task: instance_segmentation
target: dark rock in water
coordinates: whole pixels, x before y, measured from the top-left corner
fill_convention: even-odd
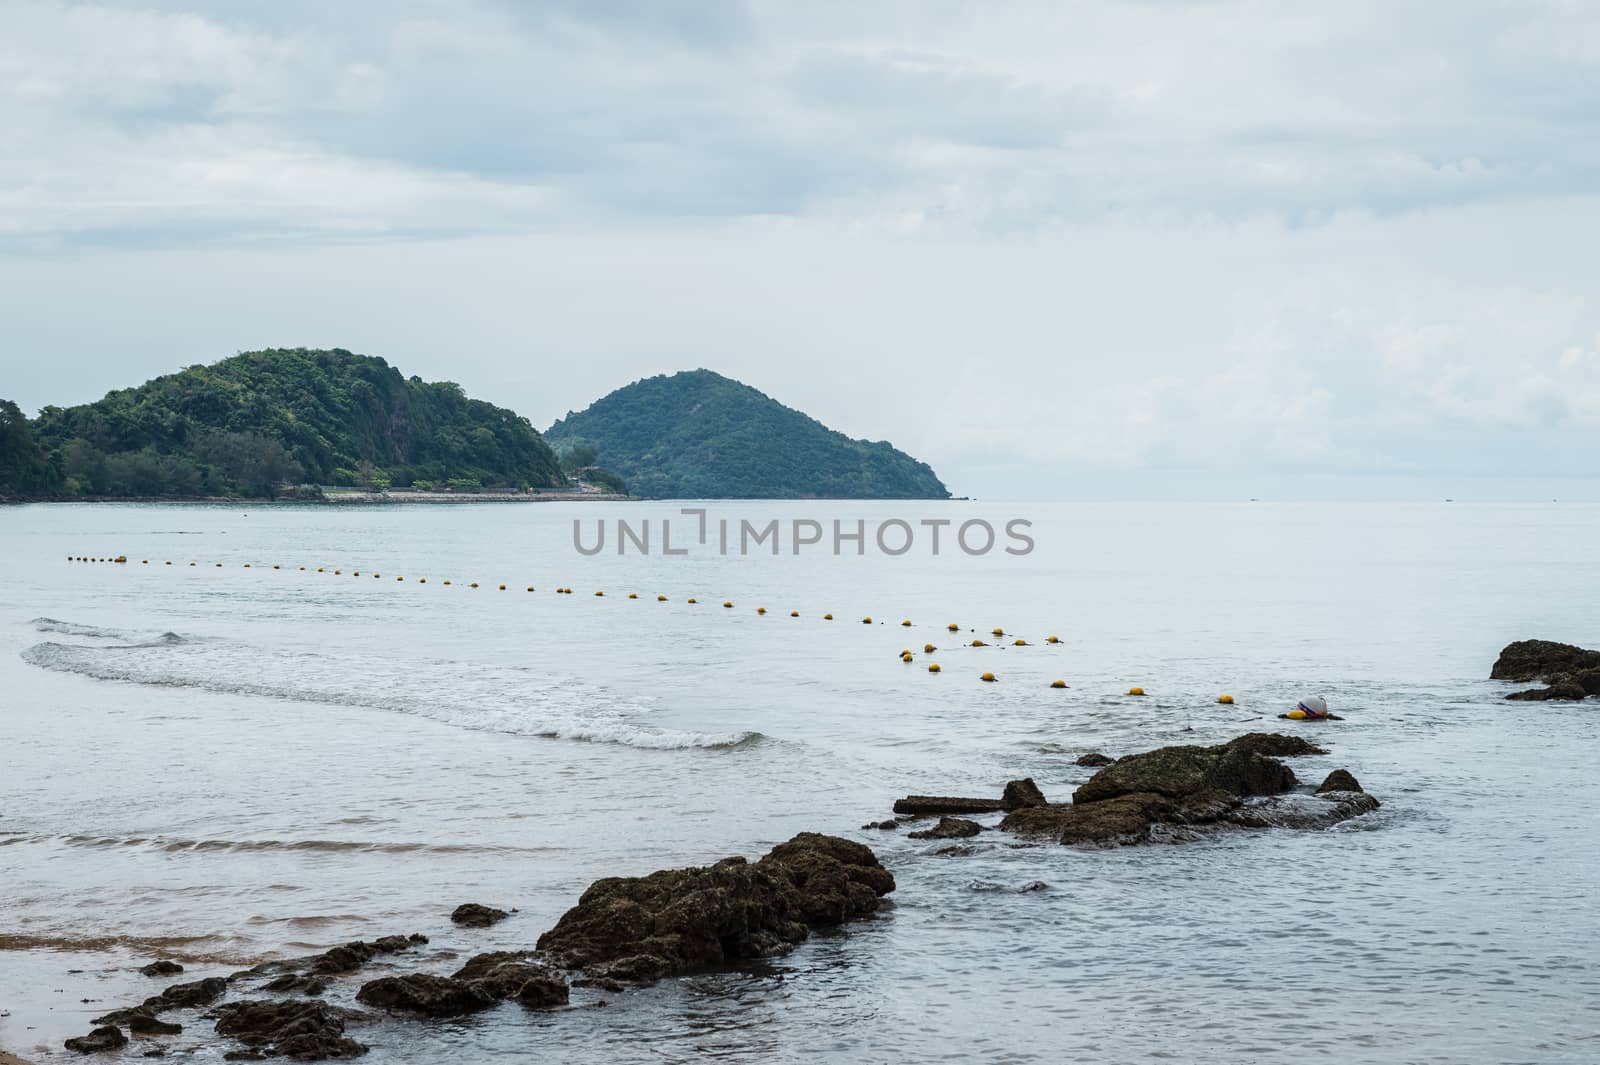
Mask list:
[[[1076,760],[1075,764],[1086,767],[1103,767],[1111,764],[1116,760],[1100,752],[1089,752],[1082,755]]]
[[[124,1047],[128,1041],[118,1028],[108,1025],[93,1029],[88,1035],[65,1040],[64,1045],[66,1049],[85,1054],[115,1050]]]
[[[1148,842],[1154,825],[1204,825],[1214,823],[1239,803],[1239,798],[1219,790],[1208,790],[1178,798],[1152,793],[1133,793],[1088,803],[1060,804],[1016,811],[1002,822],[1000,829],[1021,834],[1049,836],[1064,844],[1108,846]]]
[[[163,1021],[155,1017],[141,1014],[135,1014],[129,1018],[128,1025],[131,1032],[138,1035],[171,1035],[180,1034],[183,1030],[181,1025]]]
[[[1297,795],[1266,797],[1248,800],[1226,815],[1226,820],[1234,824],[1251,828],[1323,829],[1377,809],[1381,805],[1376,798],[1363,792],[1337,791],[1315,796]]]
[[[130,1026],[135,1017],[154,1017],[156,1010],[147,1004],[139,1006],[117,1009],[100,1016],[91,1019],[91,1023],[97,1026],[107,1025],[112,1026]],[[159,998],[152,998],[146,1002],[158,1002]]]
[[[566,978],[554,969],[527,961],[525,952],[493,952],[474,956],[451,978],[477,984],[499,999],[515,1000],[531,1008],[543,1008],[567,1004],[569,998],[569,988]]]
[[[467,903],[459,906],[451,913],[452,923],[469,927],[481,928],[491,926],[505,919],[508,915],[507,911],[475,903]]]
[[[493,1007],[499,999],[489,990],[480,984],[432,974],[411,973],[398,976],[383,977],[364,984],[357,993],[357,1000],[366,1004],[386,1009],[420,1013],[431,1016],[458,1016]]]
[[[338,946],[305,960],[313,972],[325,974],[342,974],[356,971],[377,955],[395,953],[406,950],[413,946],[428,943],[427,937],[420,934],[413,934],[409,936],[391,935],[372,941],[354,941]]]
[[[643,877],[607,878],[594,882],[556,925],[539,938],[537,946],[564,967],[585,969],[589,983],[640,983],[734,961],[765,957],[786,951],[809,936],[809,926],[831,926],[876,911],[881,897],[894,889],[894,880],[868,847],[836,837],[803,832],[752,864],[736,857],[705,867],[659,871]]]
[[[1330,773],[1316,790],[1318,794],[1337,791],[1350,792],[1363,792],[1362,788],[1358,781],[1348,770],[1338,769]]]
[[[870,822],[862,826],[862,830],[879,830],[892,831],[897,830],[900,826],[900,822],[896,820],[885,820],[876,822]]]
[[[1005,786],[1001,800],[1001,807],[1005,812],[1022,808],[1047,805],[1047,799],[1031,778],[1009,781]]]
[[[151,963],[141,968],[140,973],[146,976],[165,976],[183,972],[184,968],[181,964],[168,960],[163,959]]]
[[[151,1011],[158,1012],[165,1009],[188,1008],[209,1005],[226,991],[227,983],[222,977],[208,977],[198,981],[169,986],[159,995],[146,1000],[144,1006]]]
[[[1261,733],[1257,732],[1240,736],[1223,745],[1228,748],[1245,750],[1269,757],[1289,757],[1328,754],[1327,750],[1298,736],[1275,733]]]
[[[1085,804],[1133,793],[1154,793],[1176,799],[1217,789],[1238,796],[1278,794],[1295,786],[1294,772],[1280,762],[1246,748],[1222,747],[1172,746],[1126,757],[1100,770],[1074,793],[1074,804]]]
[[[1573,645],[1541,640],[1525,640],[1506,645],[1491,670],[1490,679],[1527,682],[1536,681],[1553,684],[1582,672],[1600,669],[1600,651],[1589,650]]]
[[[320,1002],[261,1000],[230,1003],[217,1009],[216,1033],[246,1044],[247,1050],[230,1052],[224,1056],[230,1060],[258,1060],[272,1055],[304,1061],[351,1058],[365,1054],[369,1048],[344,1035],[347,1013]]]
[[[893,807],[894,813],[917,815],[946,814],[963,814],[997,812],[1002,809],[1001,801],[996,799],[960,797],[910,795],[896,801]]]
[[[263,990],[282,993],[298,993],[313,997],[322,995],[330,983],[326,977],[300,973],[287,973],[276,978],[263,985]]]
[[[1504,698],[1515,701],[1543,701],[1552,700],[1575,701],[1583,700],[1591,693],[1577,680],[1563,680],[1542,689],[1531,689],[1509,694]]]
[[[971,837],[981,833],[981,826],[970,820],[951,817],[942,817],[934,828],[908,833],[908,839],[950,839]]]
[[[975,852],[975,848],[964,844],[950,844],[936,849],[932,852],[935,856],[948,857],[954,857],[969,856]]]

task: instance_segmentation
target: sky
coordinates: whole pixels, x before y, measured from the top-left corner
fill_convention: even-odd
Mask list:
[[[988,498],[1600,498],[1600,4],[1588,2],[1130,0],[1090,3],[391,0],[91,4],[0,0],[0,393],[28,409],[82,402],[175,368],[269,346],[346,347],[517,410],[540,427],[639,377],[703,366],[742,380],[852,436],[886,440],[931,463],[956,493]]]

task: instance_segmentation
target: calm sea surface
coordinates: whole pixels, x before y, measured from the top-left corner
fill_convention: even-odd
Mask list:
[[[743,1062],[1600,1062],[1600,703],[1507,703],[1486,673],[1503,643],[1530,635],[1600,646],[1600,506],[710,504],[710,517],[785,522],[783,553],[720,557],[673,504],[302,507],[59,505],[0,509],[0,1046],[47,1061],[94,1016],[160,987],[131,970],[160,953],[185,961],[189,979],[384,933],[425,932],[433,943],[400,966],[450,972],[465,953],[530,946],[595,878],[759,853],[802,829],[868,841],[899,878],[892,909],[769,964],[606,995],[608,1007],[531,1015],[513,1004],[461,1022],[386,1021],[354,1032],[383,1063],[505,1060],[661,1062],[713,1056]],[[1186,845],[1082,852],[984,833],[972,854],[948,858],[901,834],[859,830],[905,792],[993,794],[1025,774],[1061,800],[1089,775],[1073,759],[1280,727],[1274,715],[1310,691],[1348,719],[1313,728],[1334,753],[1296,764],[1303,779],[1347,766],[1385,807],[1333,831],[1239,833]],[[1031,518],[1036,550],[1022,557],[914,549],[900,557],[788,553],[787,522],[898,518]],[[653,522],[656,554],[575,551],[571,521]],[[519,911],[493,930],[455,931],[446,915],[467,900]],[[172,1048],[211,1063],[226,1049],[193,1014]],[[1033,646],[967,647],[997,625]],[[660,519],[691,553],[660,555]],[[128,555],[129,565],[67,562],[78,555]]]

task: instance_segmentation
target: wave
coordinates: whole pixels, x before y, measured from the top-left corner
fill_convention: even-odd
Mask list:
[[[132,639],[132,635],[124,631],[77,623],[46,617],[39,617],[31,620],[30,624],[40,632],[99,639]]]
[[[446,660],[397,662],[378,658],[315,652],[275,652],[228,640],[187,637],[169,632],[131,644],[42,642],[20,652],[24,661],[43,669],[109,681],[198,690],[410,714],[469,729],[660,750],[734,750],[762,742],[766,738],[755,730],[718,734],[658,727],[644,720],[654,708],[646,702],[622,697],[602,685],[525,668],[486,666]],[[37,619],[40,630],[135,640],[137,635],[48,619]]]

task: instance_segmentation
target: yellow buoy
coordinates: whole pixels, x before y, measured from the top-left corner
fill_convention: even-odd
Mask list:
[[[938,663],[930,663],[927,668],[929,673],[938,673],[942,671]]]
[[[1223,694],[1218,696],[1217,701],[1219,704],[1230,705],[1234,703],[1234,697],[1230,694]]]
[[[170,560],[163,563],[168,566],[173,565],[171,564]]]
[[[273,568],[274,570],[278,570],[281,568],[279,564],[274,564]]]
[[[925,643],[924,648],[924,653],[931,653],[935,651],[936,647],[930,643]]]
[[[1064,680],[1058,679],[1052,681],[1050,685],[1051,689],[1064,689],[1068,687]]]
[[[381,573],[376,572],[375,571],[373,575],[374,579],[382,578],[381,577]]]
[[[334,571],[334,575],[341,575],[342,571],[341,570],[336,568]]]
[[[901,625],[904,627],[910,627],[913,623],[908,619],[901,621]]]
[[[306,568],[305,566],[301,566],[300,565],[299,570],[303,572]]]
[[[902,661],[908,663],[912,661],[914,657],[908,649],[907,651],[903,651],[900,657]]]
[[[1295,720],[1304,720],[1309,717],[1303,710],[1296,709],[1290,711],[1284,715],[1286,719]]]
[[[867,617],[863,617],[862,622],[864,624],[871,624],[873,619],[869,616],[865,616]]]
[[[1060,643],[1059,637],[1055,635],[1049,635],[1045,641],[1049,644],[1056,644]]]
[[[507,590],[507,586],[504,584],[499,584],[497,589],[502,591]]]
[[[732,601],[725,601],[722,605],[726,608],[731,608],[733,605]]]
[[[401,575],[397,575],[396,580],[398,582],[403,582],[405,578]]]
[[[605,592],[596,590],[593,594],[597,597],[603,597]]]
[[[983,647],[988,645],[980,639],[974,639],[971,644],[972,647]]]
[[[353,576],[359,577],[360,575],[360,571],[353,571]]]
[[[955,632],[959,630],[959,626],[955,623],[951,623],[947,625],[948,631]]]
[[[148,560],[142,560],[141,564],[145,565],[149,564]],[[276,568],[278,567],[273,567]]]
[[[447,579],[442,582],[442,583],[447,586],[451,585],[452,582]]]
[[[688,597],[686,600],[687,603],[692,604],[698,603],[696,597]]]
[[[1127,693],[1130,696],[1143,696],[1146,694],[1144,688],[1135,686],[1129,689]]]
[[[527,586],[526,591],[531,593],[535,591],[535,586]]]
[[[799,612],[795,610],[791,610],[789,616],[792,618],[799,618]]]
[[[764,615],[766,612],[766,608],[762,607],[758,607],[756,611],[759,615]]]
[[[656,597],[658,602],[664,602],[668,601],[668,597],[664,595],[659,595]]]
[[[991,672],[986,672],[980,675],[980,680],[986,682],[994,682],[996,679],[995,675]]]
[[[196,562],[192,561],[189,564],[190,567],[194,567],[196,566]],[[320,573],[320,568],[319,571]]]
[[[833,615],[830,613],[825,613],[823,617],[824,620],[829,620],[829,621],[833,620]]]
[[[223,564],[219,562],[215,564],[215,568],[222,568]]]
[[[1004,629],[998,627],[992,630],[992,636],[999,637],[1005,635]]]
[[[1028,646],[1027,641],[1021,638],[1014,640],[1014,646]]]
[[[420,578],[418,582],[419,583],[423,584],[427,583],[427,579],[425,578]]]
[[[635,601],[638,597],[637,593],[629,593],[628,598]]]
[[[469,582],[469,587],[474,589],[479,587],[478,582]]]
[[[123,564],[127,563],[127,557],[122,555],[118,555],[114,560],[116,563]]]

